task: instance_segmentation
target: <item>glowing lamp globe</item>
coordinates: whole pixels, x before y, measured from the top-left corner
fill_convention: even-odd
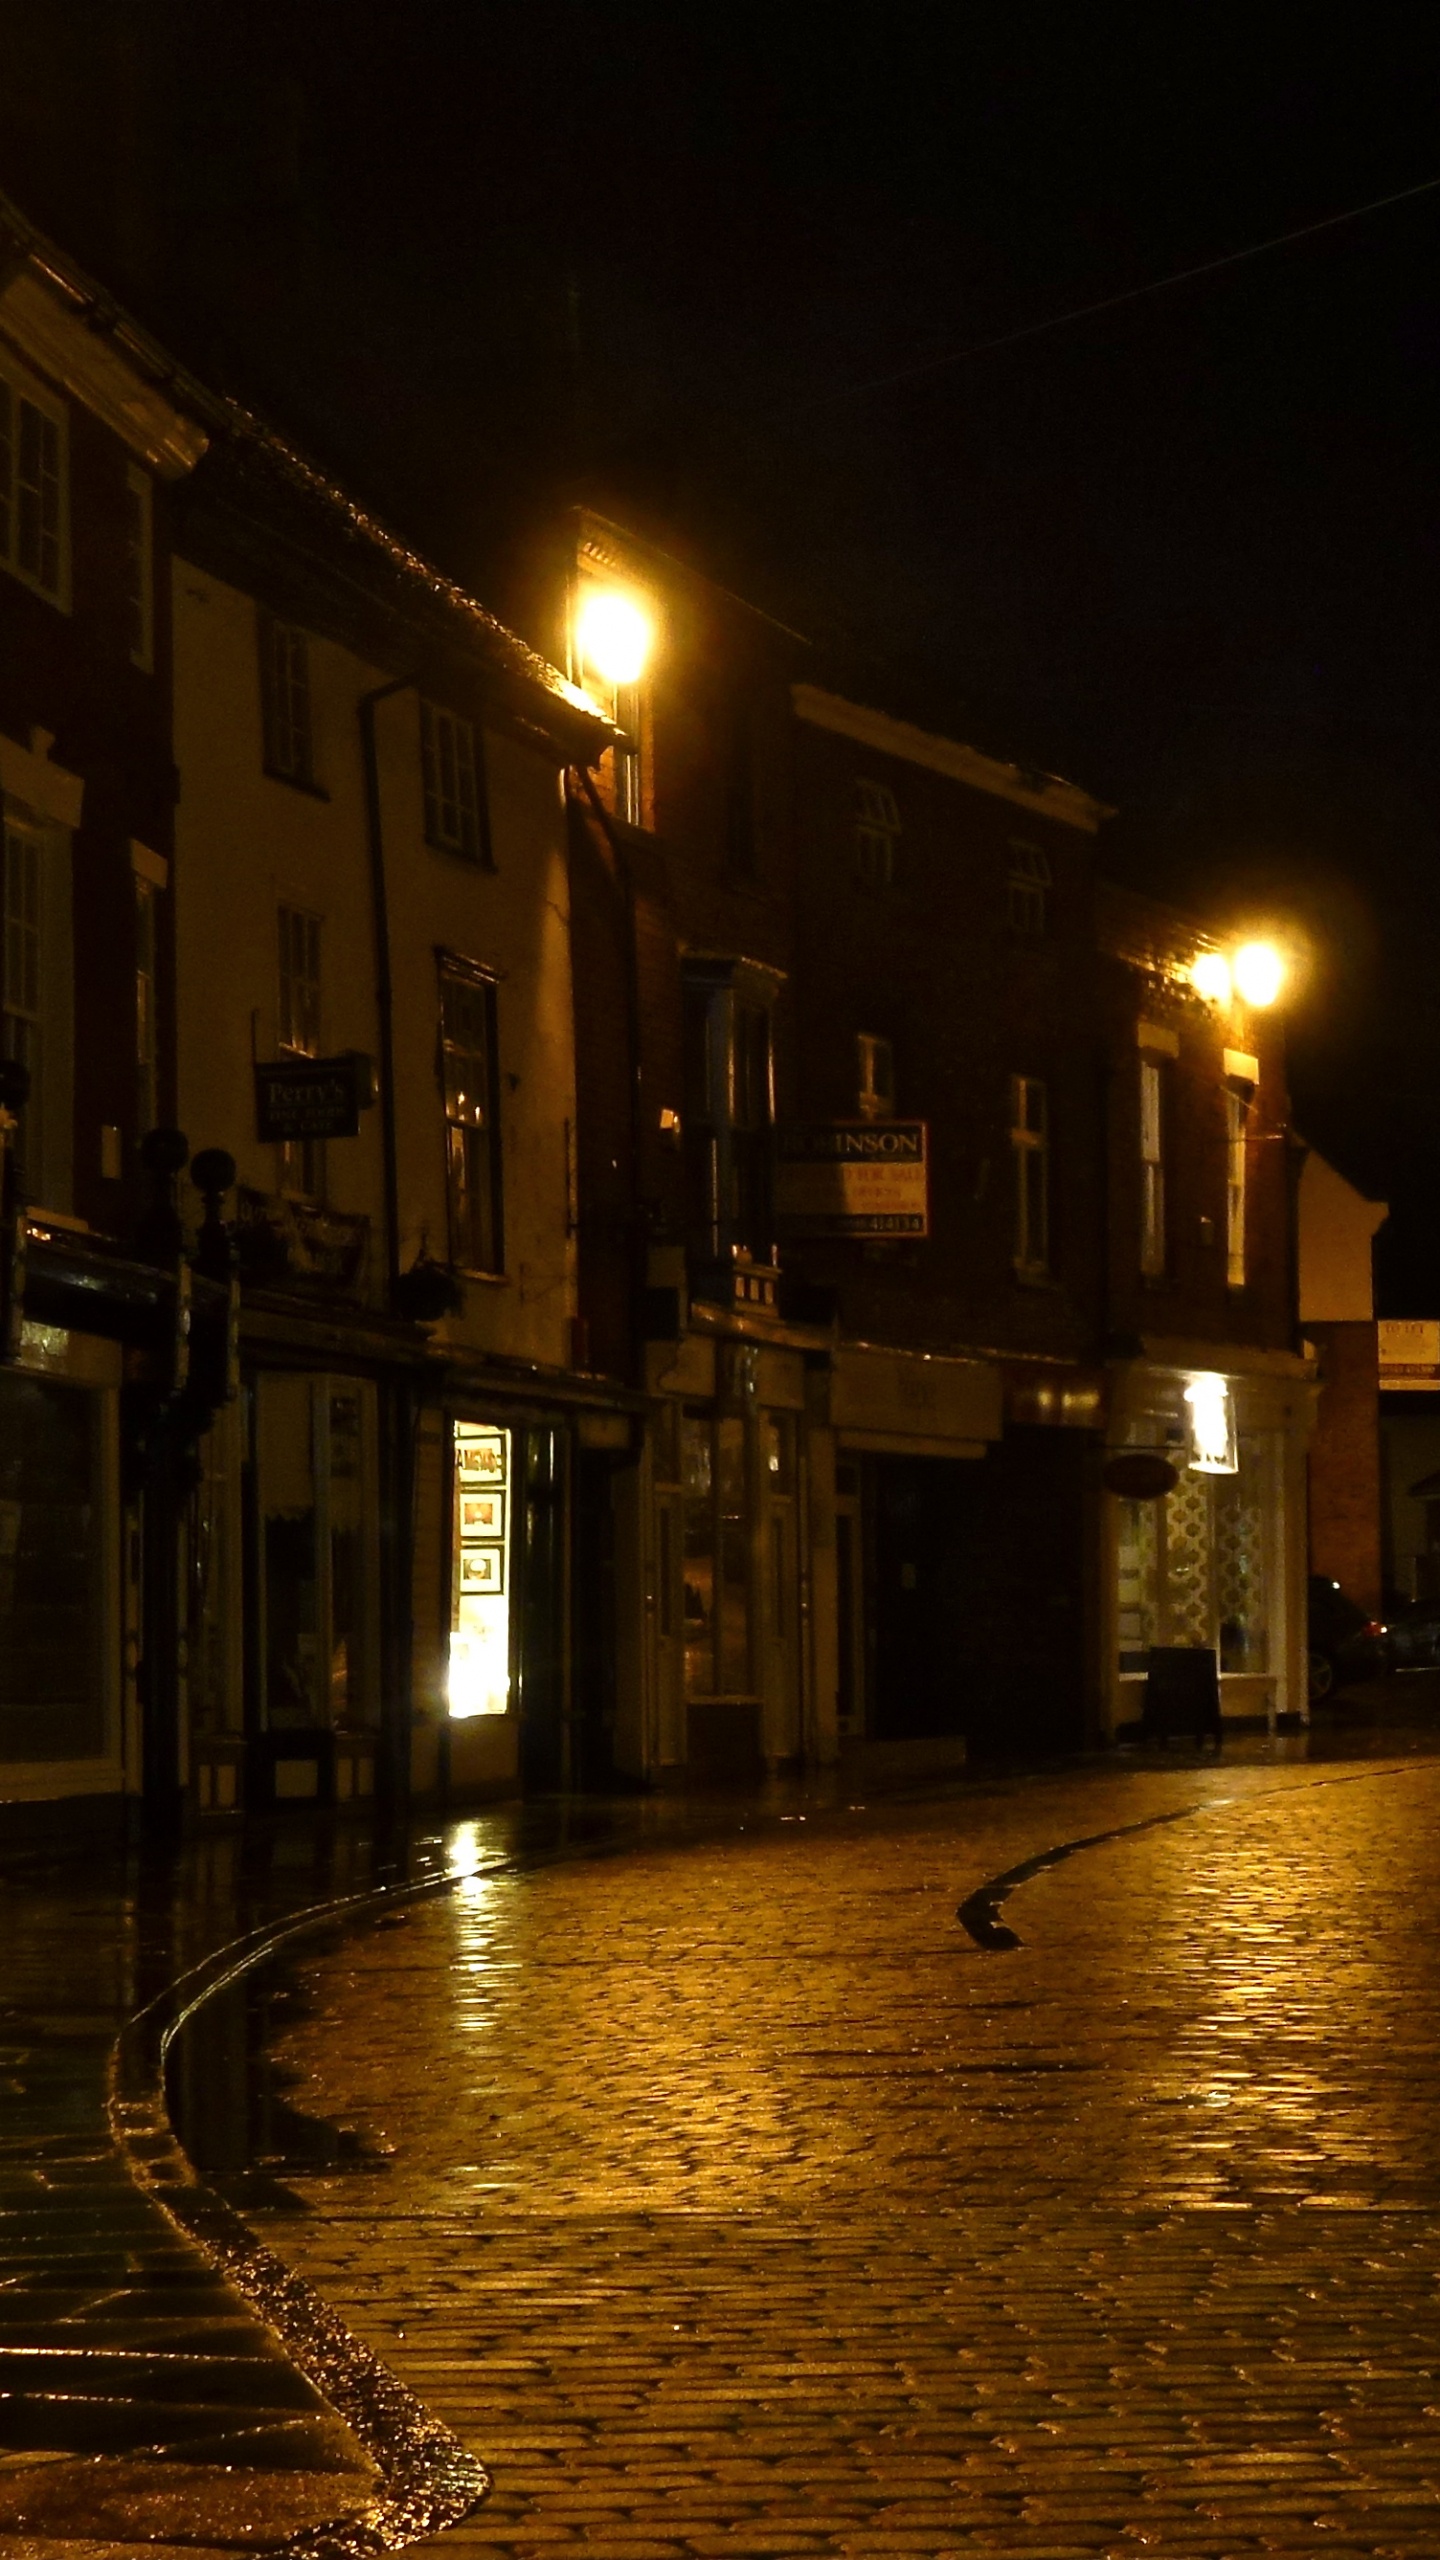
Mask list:
[[[1230,966],[1222,953],[1208,950],[1197,955],[1190,969],[1191,982],[1196,991],[1205,1001],[1222,1006],[1229,1004],[1232,986]]]
[[[1244,945],[1234,954],[1233,973],[1235,985],[1243,1001],[1253,1008],[1264,1009],[1274,1004],[1281,991],[1286,973],[1283,959],[1275,946],[1267,942],[1255,941]]]
[[[652,633],[649,619],[633,598],[617,590],[594,588],[583,596],[578,615],[577,636],[582,662],[610,685],[619,686],[634,684],[642,674],[650,652]]]

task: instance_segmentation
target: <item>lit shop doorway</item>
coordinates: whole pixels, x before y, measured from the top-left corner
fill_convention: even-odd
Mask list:
[[[251,1631],[252,1763],[256,1801],[330,1803],[373,1794],[377,1751],[380,1641],[376,1395],[373,1382],[350,1376],[264,1371],[255,1381],[250,1476],[257,1562]]]
[[[525,1788],[538,1792],[570,1783],[565,1712],[565,1655],[567,1435],[560,1426],[513,1428],[488,1421],[457,1419],[451,1425],[452,1505],[448,1711],[452,1726],[506,1718],[513,1766]],[[492,1768],[499,1775],[504,1757],[497,1749]]]

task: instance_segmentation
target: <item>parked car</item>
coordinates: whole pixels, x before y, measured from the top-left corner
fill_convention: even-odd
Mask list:
[[[1440,1666],[1440,1600],[1427,1599],[1400,1602],[1386,1612],[1394,1662],[1397,1669],[1407,1670]]]
[[[1338,1582],[1323,1576],[1310,1576],[1308,1587],[1308,1686],[1311,1702],[1325,1699],[1337,1686],[1394,1670],[1395,1654],[1388,1622],[1368,1617],[1365,1611],[1345,1594]]]

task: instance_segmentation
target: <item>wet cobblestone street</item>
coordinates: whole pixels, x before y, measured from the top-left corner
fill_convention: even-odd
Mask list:
[[[250,2202],[252,2223],[488,2466],[495,2486],[480,2510],[427,2547],[477,2553],[1003,2555],[1435,2552],[1440,2543],[1440,1763],[1419,1759],[1101,1771],[968,1788],[949,1800],[767,1818],[723,1841],[485,1875],[304,1962],[278,2050],[290,2102],[343,2137],[350,2163],[271,2160],[271,2202]],[[1026,1882],[1005,1906],[1022,1944],[985,1953],[955,1922],[963,1895],[1039,1850],[1186,1807],[1193,1814],[1093,1846]]]

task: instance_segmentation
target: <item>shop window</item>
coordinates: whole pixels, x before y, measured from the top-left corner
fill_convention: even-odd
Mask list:
[[[457,1721],[507,1712],[511,1691],[510,1642],[512,1435],[503,1428],[457,1420],[452,1427],[452,1498],[453,1520],[448,1698],[450,1717]]]
[[[7,364],[0,372],[0,564],[55,602],[63,603],[67,565],[67,484],[65,411]]]
[[[128,653],[132,663],[144,671],[151,671],[154,661],[154,614],[152,485],[147,474],[132,465],[126,471],[124,502],[124,594]]]
[[[895,795],[887,784],[861,778],[854,785],[854,874],[859,884],[874,890],[890,889],[894,882],[901,823]]]
[[[687,1697],[748,1694],[751,1686],[749,1564],[749,1506],[747,1501],[745,1426],[742,1416],[687,1411],[683,1418],[684,1553],[683,1558],[684,1678]]]
[[[1144,1674],[1152,1645],[1195,1646],[1215,1650],[1222,1673],[1263,1672],[1269,1668],[1269,1616],[1266,1488],[1269,1451],[1261,1436],[1239,1434],[1233,1473],[1211,1475],[1186,1466],[1173,1492],[1157,1502],[1124,1500],[1119,1504],[1117,1597],[1120,1671],[1126,1675]]]
[[[497,1274],[503,1267],[501,1168],[496,1103],[497,1073],[497,1027],[495,985],[469,964],[449,960],[441,964],[440,995],[441,1076],[444,1112],[450,1261],[463,1271]]]
[[[770,996],[774,981],[745,963],[714,963],[687,969],[684,987],[686,1113],[685,1120],[688,1227],[692,1249],[703,1263],[720,1264],[740,1254],[764,1261],[772,1252],[771,1147],[774,1111]]]
[[[1140,1267],[1146,1277],[1162,1277],[1166,1267],[1166,1209],[1165,1146],[1166,1100],[1164,1067],[1158,1059],[1144,1054],[1139,1061],[1139,1119],[1141,1198]]]
[[[103,1521],[101,1400],[97,1395],[53,1382],[0,1371],[0,1763],[48,1763],[98,1758],[107,1748],[106,1681],[103,1653],[105,1565],[101,1542]]]
[[[322,1036],[322,918],[282,903],[277,914],[278,962],[278,1044],[282,1053],[300,1058],[320,1055]],[[325,1146],[322,1140],[300,1139],[282,1142],[278,1149],[280,1187],[315,1201],[325,1198]]]
[[[1014,1173],[1014,1267],[1019,1277],[1043,1277],[1049,1269],[1049,1125],[1047,1088],[1042,1080],[1017,1074],[1011,1078],[1011,1142]]]
[[[857,1109],[860,1117],[869,1120],[892,1116],[895,1106],[895,1092],[893,1050],[889,1039],[877,1035],[860,1033],[857,1037]]]
[[[1007,915],[1010,929],[1017,934],[1033,939],[1043,938],[1047,926],[1049,893],[1054,883],[1049,859],[1041,848],[1019,839],[1011,839],[1007,876]]]
[[[1246,1285],[1248,1133],[1249,1096],[1230,1088],[1225,1094],[1227,1183],[1226,1208],[1227,1285],[1238,1290]]]
[[[374,1388],[367,1380],[269,1372],[257,1384],[257,1464],[263,1564],[264,1681],[266,1729],[368,1730],[378,1722],[378,1652]]]
[[[308,788],[314,785],[312,707],[308,636],[302,629],[261,614],[258,627],[265,769],[274,777]]]
[[[490,859],[473,722],[422,699],[420,709],[425,836],[431,846],[489,866]]]

